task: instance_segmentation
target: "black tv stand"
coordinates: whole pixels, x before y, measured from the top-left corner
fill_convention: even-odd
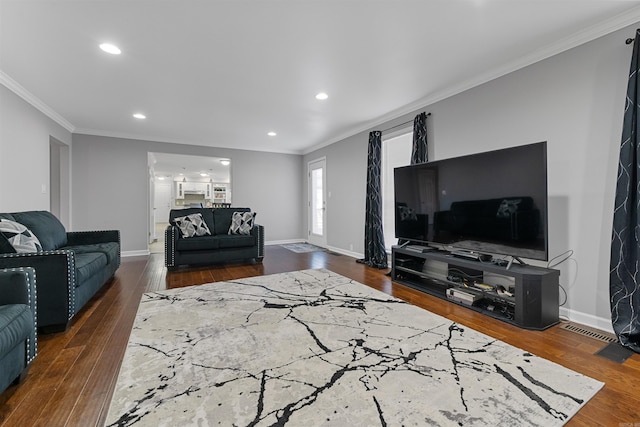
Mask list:
[[[438,251],[417,252],[395,245],[392,249],[392,280],[429,294],[449,301],[525,329],[542,330],[559,323],[559,271],[525,264],[519,259],[513,258],[519,263],[510,263],[507,267],[475,259],[458,257],[448,252]]]

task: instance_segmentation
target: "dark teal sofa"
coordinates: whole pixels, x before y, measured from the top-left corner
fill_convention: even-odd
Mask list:
[[[36,291],[35,270],[29,267],[14,269],[0,269],[0,392],[4,391],[10,384],[20,382],[26,374],[31,363],[37,355]]]
[[[0,218],[11,220],[24,225],[39,239],[43,251],[16,253],[4,235],[0,232],[0,268],[14,268],[30,266],[35,269],[38,280],[38,299],[37,312],[39,328],[44,332],[65,331],[73,317],[91,298],[96,292],[112,278],[120,264],[120,235],[119,230],[67,232],[62,224],[54,215],[47,211],[28,211],[12,213],[0,213]]]
[[[209,265],[217,263],[243,261],[262,262],[264,255],[264,229],[262,225],[255,224],[249,235],[239,235],[229,234],[233,212],[251,212],[250,208],[227,207],[229,208],[197,208],[175,209],[170,211],[169,225],[165,231],[165,265],[169,270],[173,270],[182,265]],[[199,213],[207,225],[211,235],[185,238],[175,223],[176,218]]]

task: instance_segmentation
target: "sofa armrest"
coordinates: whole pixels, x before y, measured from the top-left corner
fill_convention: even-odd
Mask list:
[[[25,304],[30,306],[35,310],[35,270],[31,267],[18,267],[20,268],[0,269],[0,305],[17,304]]]
[[[259,258],[263,258],[264,256],[264,244],[265,240],[264,229],[263,225],[255,224],[251,232],[252,235],[256,236],[258,253],[257,257]]]
[[[0,269],[0,305],[17,304],[24,304],[29,306],[33,315],[33,322],[34,328],[26,344],[26,362],[27,366],[36,356],[37,352],[37,303],[36,280],[35,270],[30,267],[19,267],[21,268]]]
[[[165,266],[169,268],[176,267],[176,244],[178,239],[180,235],[180,231],[178,227],[174,225],[169,225],[165,230]]]
[[[100,230],[98,231],[83,231],[67,232],[67,245],[70,246],[114,242],[120,244],[120,230]]]
[[[39,301],[37,308],[38,322],[39,326],[60,325],[66,325],[75,313],[75,256],[72,250],[56,250],[34,253],[0,254],[0,269],[32,267],[35,271],[38,282],[37,292]]]

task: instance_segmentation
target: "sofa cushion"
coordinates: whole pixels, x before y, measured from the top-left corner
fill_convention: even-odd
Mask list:
[[[219,242],[219,247],[223,248],[248,247],[256,244],[256,240],[255,236],[251,235],[221,235],[216,237]]]
[[[106,242],[104,243],[90,244],[86,245],[66,246],[58,249],[65,250],[72,250],[74,253],[79,254],[98,252],[104,253],[107,257],[108,263],[111,264],[117,262],[119,255],[119,247],[118,243],[114,242]]]
[[[43,250],[47,251],[51,250],[55,250],[66,245],[67,241],[66,231],[63,225],[54,215],[47,211],[27,211],[27,212],[12,213],[16,221],[24,225],[33,232],[40,242]]]
[[[234,212],[232,216],[231,224],[227,234],[246,235],[250,235],[253,228],[256,212]]]
[[[195,213],[187,216],[179,217],[174,218],[174,222],[178,227],[181,231],[182,237],[186,238],[202,236],[211,235],[211,233],[207,225],[204,221],[201,213]]]
[[[219,248],[219,239],[217,239],[217,236],[204,236],[196,238],[188,239],[182,238],[177,240],[176,245],[176,249],[179,251],[191,251],[206,250],[215,249]]]
[[[15,252],[19,253],[40,252],[42,251],[42,247],[37,237],[24,225],[7,219],[0,219],[0,233],[5,237],[7,242],[12,246]]]
[[[214,227],[215,231],[214,232],[215,235],[227,235],[231,225],[232,217],[234,212],[249,212],[252,210],[249,208],[236,208],[232,207],[230,208],[217,208],[213,209]]]
[[[76,287],[81,285],[87,281],[91,277],[103,269],[107,264],[107,256],[101,252],[93,252],[89,253],[76,253],[75,257],[76,265]]]
[[[11,304],[0,306],[0,357],[2,357],[26,339],[34,329],[33,315],[28,305],[22,304]]]

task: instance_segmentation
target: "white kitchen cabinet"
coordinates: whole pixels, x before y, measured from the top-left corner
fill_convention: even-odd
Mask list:
[[[180,181],[176,182],[175,183],[175,190],[176,188],[175,195],[175,199],[184,199],[184,185],[187,183],[183,182],[178,182]]]

